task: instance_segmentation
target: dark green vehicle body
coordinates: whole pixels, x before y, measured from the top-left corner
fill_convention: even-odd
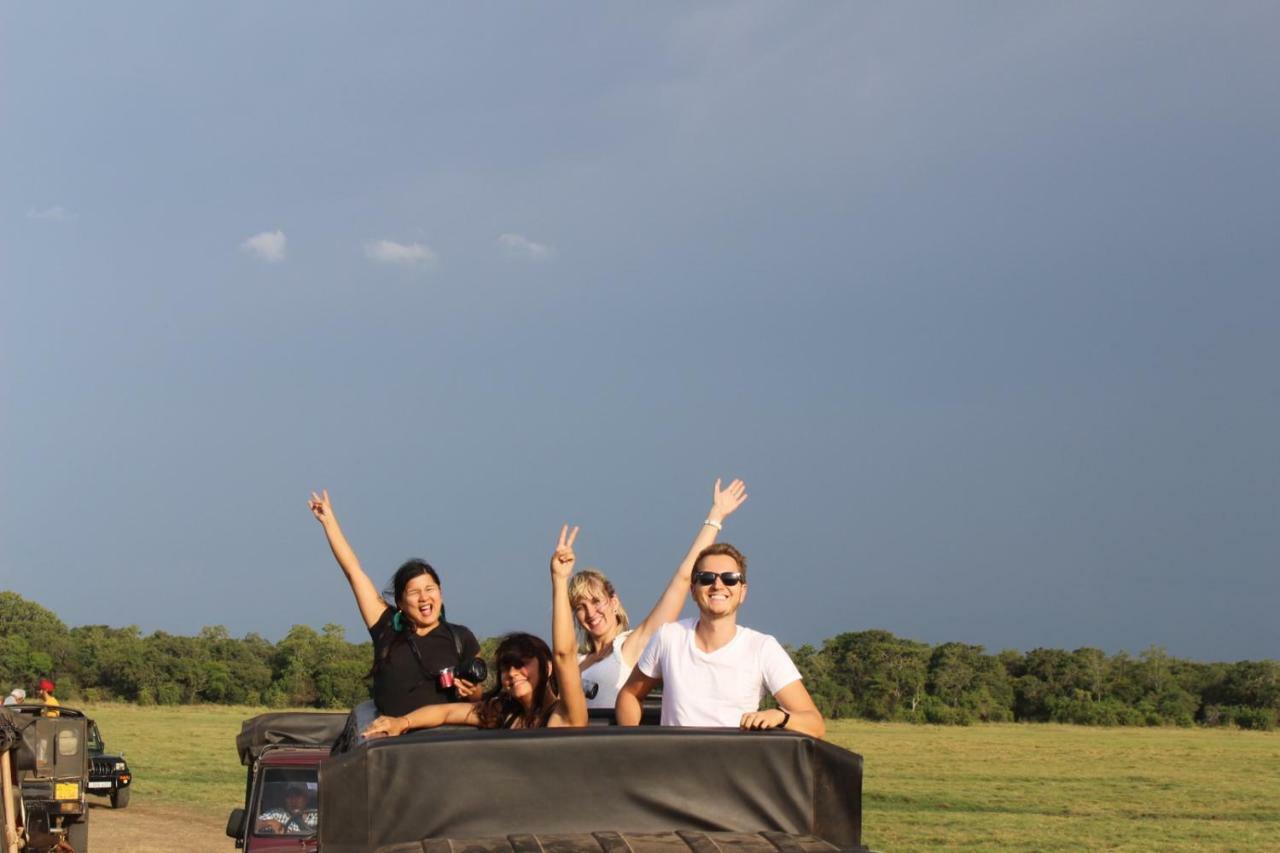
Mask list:
[[[58,709],[59,716],[44,716],[45,708],[41,705],[6,706],[3,722],[7,730],[16,731],[17,738],[10,751],[16,800],[19,807],[22,837],[19,849],[35,853],[70,847],[77,853],[89,851],[89,815],[86,797],[89,773],[88,733],[91,722],[78,710],[65,706]]]

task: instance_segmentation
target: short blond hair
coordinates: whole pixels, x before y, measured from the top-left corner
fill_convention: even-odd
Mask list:
[[[571,607],[575,607],[579,601],[590,598],[601,592],[606,599],[617,597],[616,589],[603,572],[595,569],[584,569],[574,574],[570,579],[568,587],[568,595]],[[575,619],[575,627],[579,642],[579,651],[585,653],[592,652],[590,637],[580,623]],[[629,618],[619,599],[617,618],[620,633],[629,629]]]
[[[715,543],[702,550],[695,561],[691,575],[700,571],[702,563],[707,556],[724,555],[734,560],[745,582],[747,571],[747,561],[745,556],[735,547],[727,543]]]

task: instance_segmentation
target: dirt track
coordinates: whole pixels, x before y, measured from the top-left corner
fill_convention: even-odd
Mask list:
[[[225,819],[218,819],[134,800],[125,810],[113,810],[105,803],[91,803],[90,832],[90,853],[172,853],[177,850],[186,853],[235,853],[234,841],[225,835]]]

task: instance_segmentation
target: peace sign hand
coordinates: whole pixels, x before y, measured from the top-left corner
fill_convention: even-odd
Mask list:
[[[568,578],[572,573],[576,560],[573,544],[579,531],[579,527],[575,526],[571,530],[566,523],[560,532],[558,544],[551,558],[550,565],[552,575],[556,578]]]
[[[333,520],[334,516],[327,489],[318,494],[314,490],[311,494],[311,498],[308,502],[309,508],[317,520],[324,524]]]

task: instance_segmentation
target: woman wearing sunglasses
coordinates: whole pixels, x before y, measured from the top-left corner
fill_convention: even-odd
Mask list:
[[[573,545],[579,529],[564,525],[550,562],[552,593],[552,650],[537,636],[522,633],[510,634],[503,638],[495,653],[496,685],[476,701],[425,706],[403,715],[379,717],[361,733],[367,738],[395,736],[414,729],[451,725],[465,725],[485,728],[581,727],[587,724],[587,710],[578,663],[567,585],[576,560]]]
[[[619,689],[626,680],[647,642],[661,626],[678,618],[690,590],[690,572],[698,555],[715,541],[725,519],[747,499],[744,481],[736,479],[723,489],[718,478],[714,483],[712,505],[691,547],[648,616],[634,628],[629,628],[629,620],[613,585],[603,573],[594,569],[586,569],[574,575],[569,583],[569,597],[578,627],[580,647],[580,665],[589,708],[613,709]]]

